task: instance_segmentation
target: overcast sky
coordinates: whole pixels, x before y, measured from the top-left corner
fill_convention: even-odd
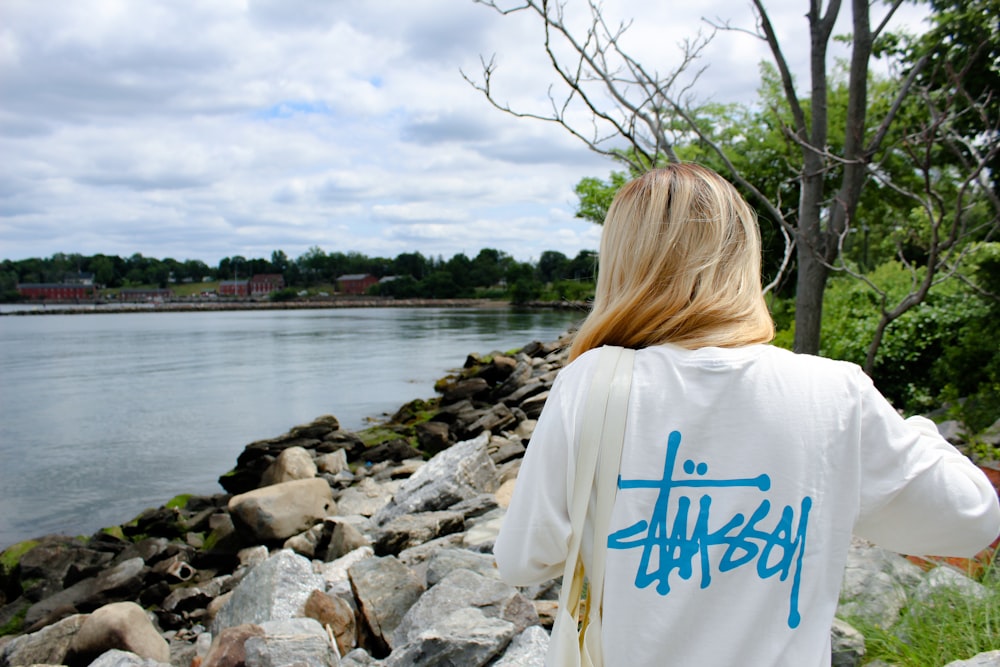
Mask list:
[[[415,250],[432,257],[496,247],[522,261],[536,260],[545,249],[571,255],[597,247],[599,227],[575,218],[574,185],[584,176],[605,177],[616,165],[594,154],[555,125],[513,118],[494,109],[459,74],[478,75],[480,58],[497,54],[495,81],[501,96],[519,109],[544,111],[551,73],[542,59],[540,25],[524,16],[504,16],[464,0],[2,0],[0,14],[0,259],[47,257],[57,252],[203,260],[212,265],[225,256],[265,257],[278,248],[294,259],[310,248],[388,257]],[[707,27],[701,17],[725,19],[745,29],[754,27],[749,3],[738,0],[612,0],[614,18],[636,18],[628,34],[631,48],[662,72],[678,62],[678,43]],[[753,98],[764,46],[745,34],[727,32],[717,35],[700,64],[708,67],[695,89],[701,99],[728,101]],[[785,40],[789,60],[805,64],[806,0],[773,0],[773,18]],[[902,17],[914,31],[922,28],[914,9]]]

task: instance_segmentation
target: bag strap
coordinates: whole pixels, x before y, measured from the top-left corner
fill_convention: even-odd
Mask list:
[[[605,454],[598,481],[597,510],[595,518],[594,571],[589,575],[588,613],[600,609],[600,600],[603,594],[603,582],[608,524],[616,490],[633,362],[634,351],[614,346],[605,346],[601,350],[585,404],[570,510],[571,533],[559,602],[560,607],[575,615],[579,605],[580,587],[573,585],[574,575],[578,567],[583,530],[603,441],[612,449]]]
[[[601,448],[598,461],[596,506],[593,526],[594,532],[592,572],[588,574],[589,586],[588,604],[591,612],[600,614],[602,601],[607,551],[607,543],[611,516],[620,476],[620,468],[634,360],[634,349],[622,349],[611,384],[601,436]]]

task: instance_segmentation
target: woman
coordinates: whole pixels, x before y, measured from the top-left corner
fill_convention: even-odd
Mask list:
[[[774,330],[761,291],[759,233],[753,212],[729,183],[707,168],[682,163],[648,173],[624,186],[609,209],[601,240],[599,277],[593,309],[575,337],[568,364],[557,378],[528,448],[495,553],[501,576],[512,585],[536,584],[561,575],[570,537],[569,508],[582,411],[600,345],[610,344],[636,349],[619,480],[609,531],[601,635],[606,666],[829,666],[830,632],[852,533],[902,553],[970,556],[989,544],[1000,531],[1000,509],[995,491],[980,470],[938,435],[935,424],[919,416],[903,420],[856,365],[788,352],[768,345]],[[589,523],[583,536],[582,559],[588,568],[594,548]]]

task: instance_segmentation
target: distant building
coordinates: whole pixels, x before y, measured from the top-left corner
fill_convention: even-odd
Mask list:
[[[378,283],[378,278],[368,274],[347,274],[341,276],[336,279],[337,290],[343,294],[356,295],[361,295],[365,294],[368,288]]]
[[[218,293],[221,296],[245,297],[249,295],[249,281],[245,280],[227,280],[219,282]]]
[[[249,280],[249,292],[251,296],[266,296],[285,287],[285,282],[282,274],[256,274]]]
[[[81,300],[92,300],[97,298],[96,288],[93,284],[69,283],[19,283],[16,289],[23,298],[31,300],[62,301],[70,302]]]
[[[119,300],[127,302],[160,302],[169,301],[173,299],[174,294],[172,290],[164,288],[128,288],[119,291]]]

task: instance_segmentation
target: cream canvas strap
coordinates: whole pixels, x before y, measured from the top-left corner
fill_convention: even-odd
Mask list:
[[[631,382],[634,350],[605,345],[601,350],[585,404],[570,512],[571,534],[557,616],[546,661],[546,665],[600,665],[602,652],[600,638],[602,601],[608,530],[616,491]],[[596,484],[593,555],[591,571],[587,572],[588,587],[586,611],[579,634],[577,626],[583,578],[580,556],[580,546],[590,498]]]

